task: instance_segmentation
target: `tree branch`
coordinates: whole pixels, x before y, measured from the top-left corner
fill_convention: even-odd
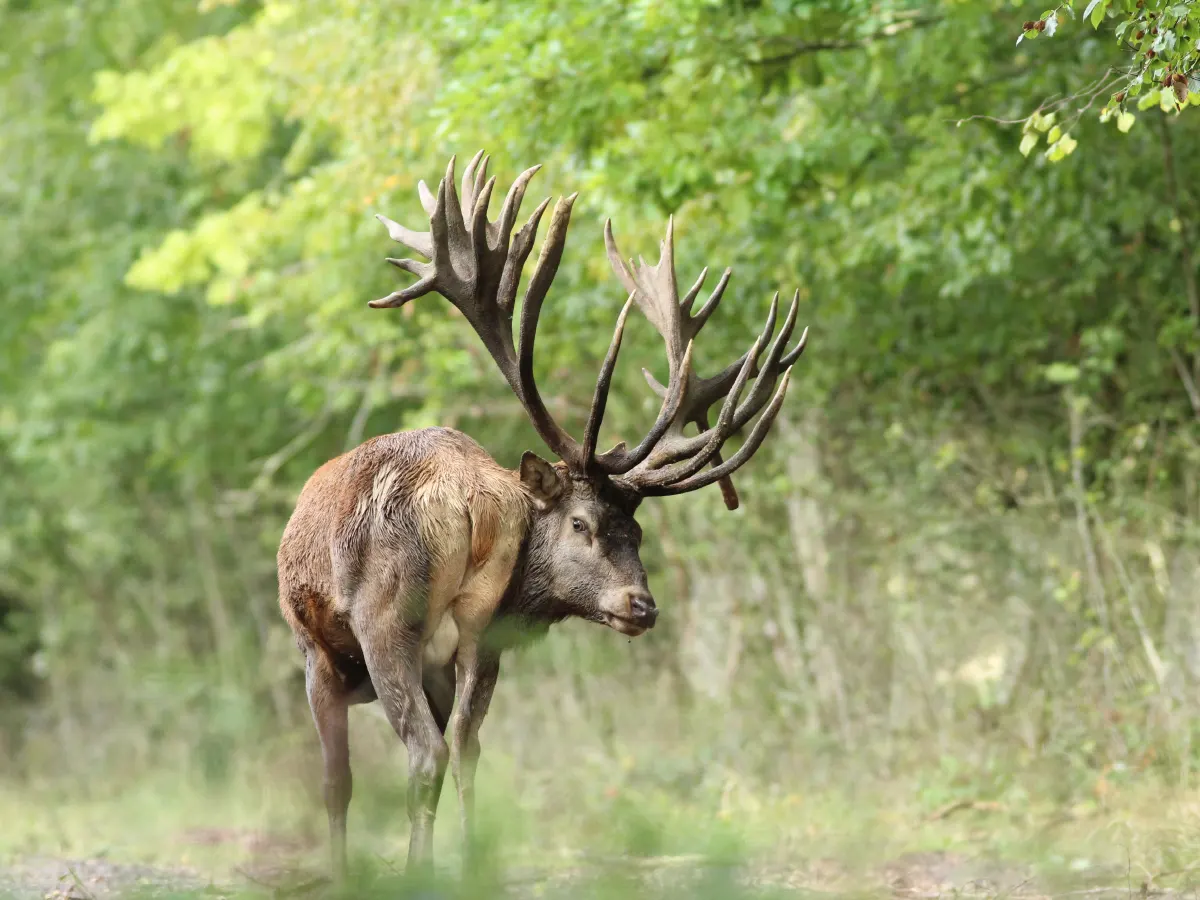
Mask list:
[[[1095,102],[1098,97],[1109,90],[1128,74],[1110,67],[1099,78],[1080,90],[1068,96],[1048,98],[1031,113],[1023,117],[1015,119],[1005,119],[985,114],[977,114],[955,120],[947,120],[958,126],[970,121],[981,120],[1002,125],[1023,124],[1033,116],[1049,111],[1056,113],[1079,100],[1086,98],[1087,104],[1074,111],[1074,117],[1063,128],[1064,133],[1069,131]]]
[[[888,24],[876,32],[859,39],[836,39],[813,41],[803,41],[799,40],[781,41],[788,48],[783,52],[774,56],[749,60],[751,65],[765,66],[783,63],[804,55],[827,51],[838,51],[863,49],[880,40],[894,37],[941,22],[943,18],[939,16],[904,20]]]

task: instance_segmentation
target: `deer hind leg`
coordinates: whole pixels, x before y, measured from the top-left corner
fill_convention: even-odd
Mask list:
[[[407,747],[409,766],[408,811],[411,827],[408,860],[409,870],[432,867],[432,837],[437,804],[448,760],[448,747],[423,685],[422,658],[422,638],[427,610],[440,600],[441,584],[429,582],[427,571],[404,571],[404,565],[395,562],[386,575],[378,575],[359,590],[350,605],[352,622],[376,694],[393,729]]]
[[[352,793],[352,776],[349,757],[348,722],[348,701],[342,681],[323,652],[311,645],[306,651],[306,687],[312,714],[321,745],[324,769],[323,788],[330,834],[333,878],[338,883],[344,881],[346,873],[346,831],[347,813]]]

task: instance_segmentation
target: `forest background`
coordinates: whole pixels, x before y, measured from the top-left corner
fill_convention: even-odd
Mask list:
[[[668,214],[675,216],[679,279],[732,264],[733,282],[697,353],[705,371],[747,347],[775,290],[799,289],[811,339],[772,439],[738,478],[743,508],[726,513],[716,489],[644,505],[645,554],[663,615],[655,631],[634,643],[577,622],[509,660],[484,735],[485,814],[502,821],[512,854],[581,849],[694,851],[718,833],[764,858],[872,857],[929,847],[1135,864],[1151,874],[1190,864],[1200,851],[1200,295],[1196,283],[1200,118],[1187,109],[1199,27],[1188,4],[1115,0],[1041,12],[998,0],[762,0],[451,0],[437,5],[359,0],[2,0],[0,19],[0,801],[4,850],[186,856],[169,837],[196,828],[238,827],[324,840],[316,752],[296,648],[276,609],[274,549],[301,484],[321,462],[374,434],[441,423],[468,431],[507,466],[541,445],[468,327],[434,296],[390,313],[365,306],[399,284],[376,213],[419,224],[416,183],[486,147],[502,183],[538,161],[537,196],[581,191],[564,262],[543,317],[538,368],[555,413],[577,431],[623,295],[604,258],[601,225],[610,216],[625,252],[655,259]],[[354,711],[359,791],[351,838],[395,857],[404,835],[402,751],[375,712]],[[628,331],[603,437],[610,441],[645,428],[657,408],[638,368],[664,375],[658,336],[636,316]]]

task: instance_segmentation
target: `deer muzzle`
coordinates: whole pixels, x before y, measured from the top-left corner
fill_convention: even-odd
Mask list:
[[[638,636],[654,626],[658,613],[653,597],[644,587],[632,586],[609,591],[602,597],[600,605],[605,624],[617,631],[628,636]]]

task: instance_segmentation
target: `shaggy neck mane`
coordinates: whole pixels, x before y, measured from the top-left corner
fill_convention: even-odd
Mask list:
[[[566,604],[552,596],[548,575],[542,561],[551,550],[539,546],[543,541],[531,521],[523,539],[513,571],[497,609],[494,631],[498,631],[500,642],[504,644],[517,643],[543,635],[549,627],[569,617],[571,613]]]

